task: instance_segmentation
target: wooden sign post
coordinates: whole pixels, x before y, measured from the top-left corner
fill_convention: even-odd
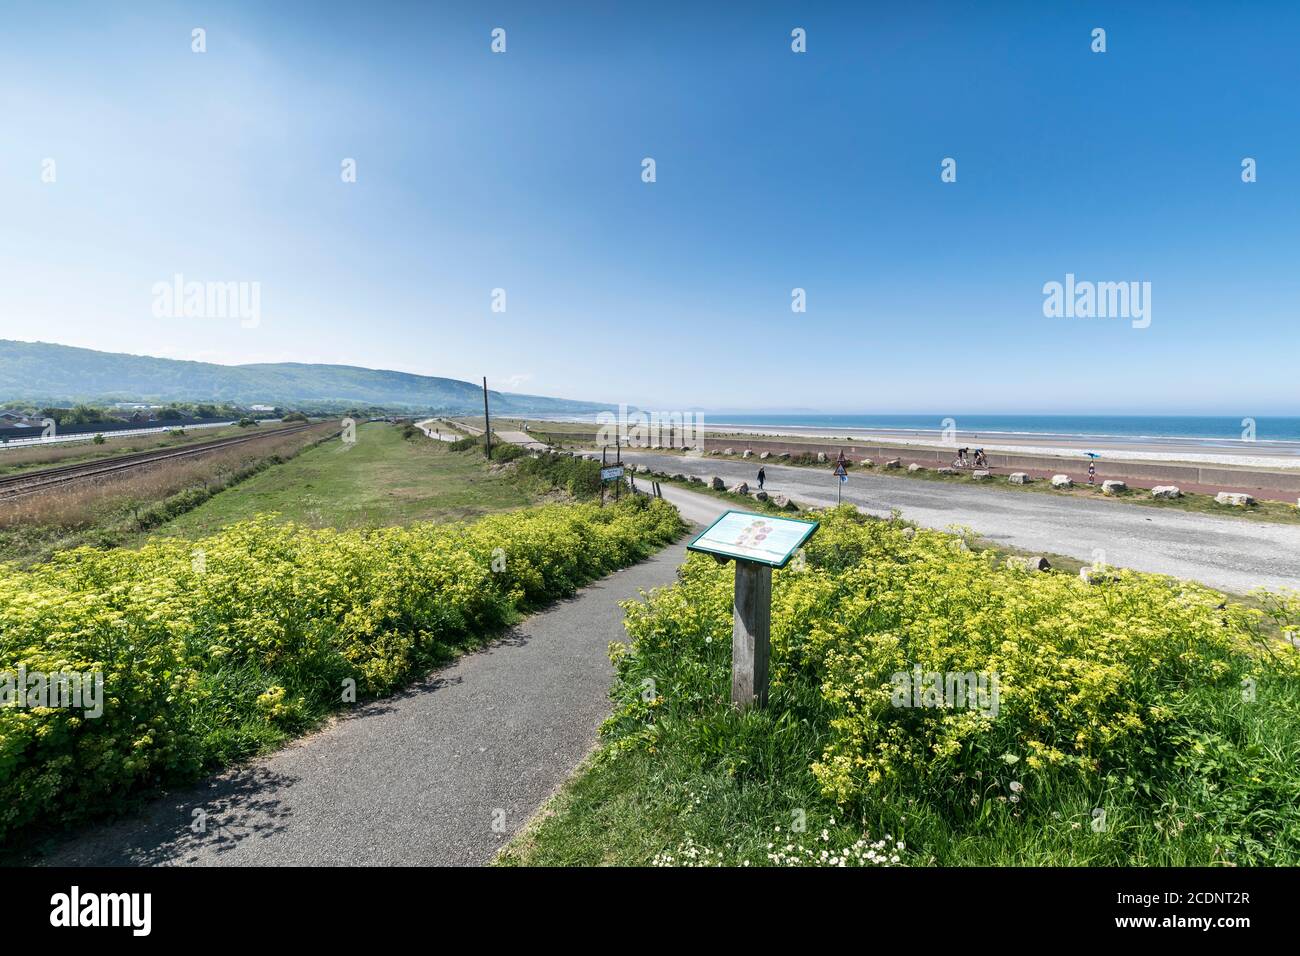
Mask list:
[[[733,608],[731,701],[736,708],[765,707],[768,702],[772,579],[772,569],[785,567],[795,553],[819,527],[818,523],[738,511],[727,511],[688,545],[688,550],[709,554],[722,564],[735,560],[735,578]]]
[[[733,663],[732,668],[731,698],[733,705],[746,710],[749,706],[766,707],[768,701],[771,605],[771,566],[745,560],[736,560],[732,644]]]

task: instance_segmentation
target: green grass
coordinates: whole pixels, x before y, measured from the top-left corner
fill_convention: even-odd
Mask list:
[[[190,537],[212,533],[232,523],[272,511],[287,520],[313,527],[353,528],[402,525],[418,521],[456,521],[528,505],[536,500],[535,490],[490,470],[482,456],[450,451],[445,443],[419,437],[405,440],[399,426],[379,422],[359,425],[355,445],[332,440],[279,466],[264,471],[157,530],[155,534]]]
[[[947,546],[934,536],[891,575],[875,570],[862,579],[884,589],[877,600],[862,601],[859,586],[835,583],[858,559],[854,539],[832,530],[808,558],[812,579],[782,571],[774,582],[774,678],[769,708],[740,714],[728,704],[730,592],[725,573],[702,564],[684,569],[679,583],[628,611],[633,646],[616,651],[615,713],[602,730],[603,745],[501,855],[501,865],[637,865],[710,861],[764,866],[785,849],[800,863],[865,841],[907,865],[1055,865],[1134,866],[1295,865],[1300,857],[1300,681],[1293,650],[1271,643],[1258,613],[1215,610],[1215,595],[1141,575],[1107,592],[1046,585],[1051,576],[985,570],[944,586]],[[872,654],[901,638],[921,656],[932,631],[939,647],[984,641],[980,622],[999,603],[1023,631],[1014,643],[1055,649],[1042,659],[1029,650],[1010,675],[1022,685],[1004,699],[1003,722],[956,755],[904,758],[880,782],[835,799],[812,771],[853,723],[839,723],[857,706],[827,689],[850,687],[847,670],[828,670],[809,634],[823,647]],[[1074,694],[1086,714],[1108,693],[1142,707],[1145,727],[1127,729],[1128,745],[1101,747],[1095,772],[1058,771],[1008,753],[1039,733],[1017,723],[1034,709],[1015,710],[1014,695],[1059,693]],[[1060,683],[1026,680],[1032,661],[1061,661],[1060,620],[1113,614],[1115,627],[1132,627],[1145,648],[1124,665],[1124,640],[1108,650],[1092,640],[1072,644]],[[1169,633],[1130,623],[1129,600],[1160,608]],[[906,533],[904,524],[853,518],[880,540]],[[897,540],[863,567],[876,566],[909,546]],[[915,629],[894,620],[889,605],[918,616]],[[1246,645],[1216,635],[1253,633],[1259,641]],[[1195,659],[1217,661],[1213,670],[1181,669]],[[1202,608],[1194,623],[1185,617],[1188,601]],[[1081,619],[1080,626],[1111,634],[1108,626]],[[1033,591],[1070,604],[1033,602]],[[934,628],[923,627],[927,608],[934,609]],[[867,644],[852,636],[880,628]],[[973,558],[959,561],[969,570],[981,565]],[[894,729],[912,723],[887,716]],[[1252,675],[1249,697],[1242,676]],[[842,598],[824,599],[842,586]]]
[[[730,864],[769,865],[769,846],[843,847],[862,837],[886,840],[905,866],[1232,866],[1244,852],[1255,860],[1294,865],[1300,783],[1293,766],[1300,757],[1300,689],[1294,681],[1260,686],[1258,700],[1248,705],[1232,695],[1204,691],[1199,694],[1203,721],[1222,730],[1197,741],[1169,775],[1141,794],[1147,782],[1120,773],[1094,783],[1066,782],[1034,796],[1034,805],[1005,802],[1008,780],[988,780],[989,796],[978,813],[962,818],[933,793],[901,786],[888,788],[866,806],[849,812],[824,798],[808,768],[822,754],[815,687],[804,685],[777,693],[768,712],[740,715],[722,707],[668,730],[653,751],[606,746],[592,756],[497,859],[498,866],[648,865],[667,852],[680,861],[682,846],[712,847]]]

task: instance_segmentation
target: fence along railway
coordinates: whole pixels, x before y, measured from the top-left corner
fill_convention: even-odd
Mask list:
[[[286,436],[319,427],[321,423],[308,423],[251,435],[238,436],[200,443],[182,448],[145,451],[117,456],[107,459],[36,470],[0,478],[0,501],[31,495],[71,482],[98,478],[179,458],[192,457],[259,440]]]

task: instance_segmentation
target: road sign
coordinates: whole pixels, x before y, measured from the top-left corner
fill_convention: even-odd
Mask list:
[[[688,546],[688,550],[712,554],[724,558],[743,560],[783,569],[794,554],[818,528],[818,522],[813,522],[753,513],[729,510],[695,538]]]
[[[837,463],[833,473],[842,479],[847,478],[847,472],[843,461]]]
[[[841,473],[839,477],[841,483],[846,483],[848,479],[847,474]]]
[[[624,473],[624,467],[619,465],[600,469],[600,477],[602,481],[615,480],[623,477]]]

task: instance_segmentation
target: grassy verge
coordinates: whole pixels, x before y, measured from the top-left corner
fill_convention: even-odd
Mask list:
[[[420,521],[455,521],[526,506],[535,501],[532,492],[489,471],[481,457],[451,451],[449,444],[419,436],[405,439],[402,426],[376,422],[358,425],[355,443],[329,442],[243,483],[239,488],[215,498],[159,530],[161,534],[191,537],[209,534],[232,523],[268,513],[308,527],[350,528],[395,526]]]
[[[708,482],[700,483],[691,482],[660,473],[649,475],[637,475],[642,481],[642,488],[650,480],[706,495],[734,504],[741,509],[765,514],[788,515],[800,507],[791,500],[792,508],[784,509],[774,504],[771,499],[759,500],[750,495],[742,494],[728,490],[716,490]]]
[[[614,714],[602,729],[603,746],[499,859],[505,865],[655,864],[1164,865],[1297,864],[1300,856],[1300,669],[1295,648],[1266,638],[1267,629],[1300,627],[1300,597],[1261,599],[1261,608],[1225,607],[1220,594],[1195,585],[1124,571],[1105,584],[1007,569],[948,535],[862,516],[846,508],[822,514],[823,528],[808,546],[806,569],[774,575],[771,707],[739,714],[729,704],[731,570],[697,558],[687,562],[678,584],[627,606],[631,647],[615,649]],[[899,700],[895,680],[923,672],[998,675],[1000,708]]]

